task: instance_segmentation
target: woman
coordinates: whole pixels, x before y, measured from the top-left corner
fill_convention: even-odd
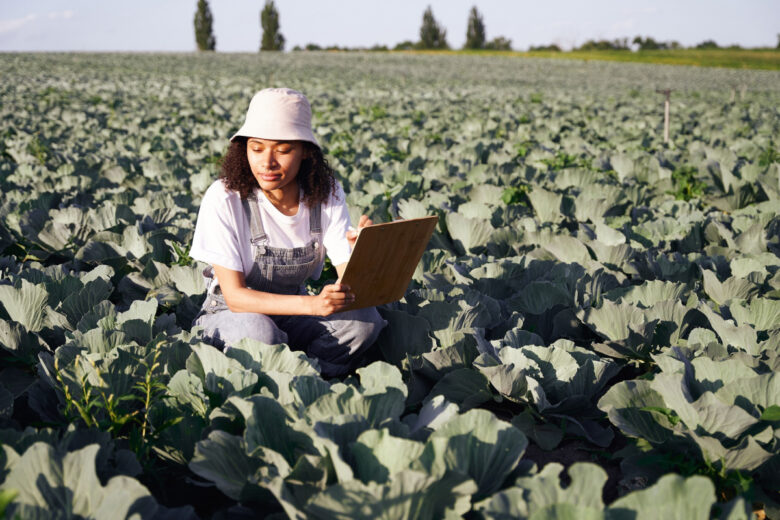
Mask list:
[[[386,323],[373,308],[341,312],[355,300],[349,286],[337,283],[325,286],[318,295],[308,295],[302,287],[306,278],[319,278],[326,253],[341,278],[357,234],[351,227],[344,194],[324,156],[311,129],[311,108],[304,95],[292,89],[266,89],[257,93],[251,100],[244,125],[232,138],[219,178],[206,192],[201,203],[190,256],[211,265],[204,272],[208,287],[206,300],[193,325],[202,326],[205,340],[225,349],[246,336],[269,344],[286,343],[305,350],[309,356],[318,358],[324,377],[343,375],[353,367],[359,354],[372,344]],[[365,215],[360,218],[359,229],[372,223]]]

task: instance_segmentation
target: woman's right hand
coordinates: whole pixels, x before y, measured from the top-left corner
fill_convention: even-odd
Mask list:
[[[355,298],[354,294],[351,292],[350,287],[344,284],[337,283],[324,286],[319,294],[311,297],[310,314],[317,316],[327,316],[341,311],[354,302]]]

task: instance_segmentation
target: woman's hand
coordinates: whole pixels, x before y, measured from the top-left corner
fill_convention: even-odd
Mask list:
[[[317,316],[327,316],[341,311],[354,302],[355,296],[347,285],[337,283],[324,286],[319,294],[311,297],[310,314]]]
[[[346,233],[346,237],[350,245],[350,248],[354,249],[355,243],[357,239],[359,232],[362,228],[367,227],[373,225],[372,220],[366,215],[362,215],[359,221],[357,230],[351,229]]]

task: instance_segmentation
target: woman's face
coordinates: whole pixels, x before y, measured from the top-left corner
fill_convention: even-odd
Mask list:
[[[304,148],[301,141],[280,141],[256,138],[250,138],[247,142],[247,156],[250,168],[261,189],[267,192],[279,190],[286,191],[294,189],[296,194],[298,190],[296,179],[301,162],[304,157]]]

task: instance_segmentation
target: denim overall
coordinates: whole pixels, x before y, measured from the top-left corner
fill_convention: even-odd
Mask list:
[[[238,313],[229,310],[219,286],[211,287],[215,283],[213,269],[210,265],[203,273],[209,288],[208,295],[192,325],[202,326],[204,340],[220,348],[227,348],[246,337],[270,344],[286,343],[295,348],[305,350],[308,356],[318,358],[323,376],[329,377],[342,375],[350,370],[361,353],[374,342],[385,323],[374,307],[333,314],[328,317],[268,315],[248,312]],[[254,263],[245,281],[248,289],[279,294],[306,294],[304,281],[320,271],[325,255],[322,236],[320,204],[311,208],[309,221],[311,241],[303,247],[281,248],[268,245],[268,238],[264,230],[256,197],[252,195],[242,201],[245,218],[249,222]]]

